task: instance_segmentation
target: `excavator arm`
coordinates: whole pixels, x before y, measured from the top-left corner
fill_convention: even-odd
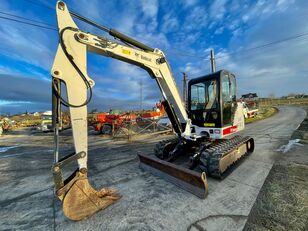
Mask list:
[[[167,102],[169,107],[174,113],[175,118],[171,118],[175,130],[179,135],[183,133],[186,137],[190,135],[190,127],[185,124],[190,123],[184,106],[177,88],[168,63],[165,56],[161,50],[151,48],[112,29],[109,29],[109,34],[122,41],[127,45],[108,39],[105,37],[85,32],[79,29],[74,22],[65,4],[60,1],[57,5],[57,14],[60,42],[52,70],[52,76],[61,80],[66,83],[68,92],[70,89],[74,92],[94,86],[94,82],[87,74],[87,70],[86,55],[87,51],[93,52],[97,54],[113,58],[138,66],[147,71],[152,78],[155,79],[164,98]],[[79,94],[68,100],[74,104],[81,104],[86,101],[86,95]]]
[[[165,100],[164,105],[175,130],[179,137],[191,139],[191,122],[187,115],[166,58],[161,50],[151,48],[112,29],[105,29],[108,33],[122,42],[113,41],[102,36],[96,35],[80,30],[72,19],[72,15],[78,18],[79,16],[74,13],[70,13],[65,3],[58,0],[56,7],[59,35],[59,44],[54,62],[51,70],[53,89],[53,122],[55,130],[55,163],[53,169],[56,195],[63,201],[63,206],[64,214],[69,218],[73,220],[81,220],[102,209],[119,199],[120,197],[113,189],[103,189],[100,191],[95,191],[90,185],[87,178],[88,144],[87,137],[87,105],[91,98],[92,94],[92,88],[95,84],[93,80],[87,75],[87,51],[113,58],[138,66],[147,71],[152,78],[155,79]],[[69,107],[71,120],[75,152],[59,160],[59,128],[61,125],[61,104]],[[78,168],[68,179],[64,180],[62,174],[63,167],[73,161],[78,161]],[[61,94],[61,83],[65,83],[67,99],[64,99]]]

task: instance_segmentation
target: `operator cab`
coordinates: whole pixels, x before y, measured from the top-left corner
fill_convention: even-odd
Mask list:
[[[236,83],[235,76],[227,70],[220,70],[220,71],[204,76],[190,80],[188,84],[188,106],[189,116],[192,121],[192,124],[201,127],[206,127],[221,128],[232,125],[235,111],[237,106],[236,97]]]

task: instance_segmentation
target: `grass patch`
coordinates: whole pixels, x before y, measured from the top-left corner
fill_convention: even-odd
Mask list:
[[[299,98],[295,99],[259,99],[259,105],[262,106],[271,106],[288,105],[308,105],[308,98]]]
[[[245,230],[308,230],[308,181],[307,177],[308,173],[308,168],[306,165],[291,164],[287,165],[274,165],[254,205],[251,213],[244,229]]]
[[[246,224],[244,230],[299,230],[308,230],[308,167],[306,146],[301,148],[285,154],[276,160],[258,196],[250,213]],[[307,120],[308,116],[301,124],[299,128],[304,132],[308,131]],[[293,137],[300,130],[296,130],[291,137]]]
[[[249,118],[245,119],[245,122],[246,124],[251,123],[268,118],[272,116],[278,112],[278,109],[275,107],[260,107],[259,110],[258,114],[253,118]]]

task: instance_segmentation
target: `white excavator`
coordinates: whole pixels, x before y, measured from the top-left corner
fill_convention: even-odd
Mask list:
[[[98,191],[92,188],[87,179],[88,168],[87,105],[91,99],[94,82],[87,74],[87,51],[135,65],[147,71],[152,79],[156,81],[164,99],[163,104],[176,134],[174,138],[159,142],[154,149],[154,155],[139,155],[141,168],[148,170],[201,198],[205,198],[208,192],[207,175],[219,178],[224,178],[230,169],[240,158],[254,151],[254,142],[252,138],[239,136],[234,134],[244,129],[243,104],[236,102],[236,83],[235,76],[227,70],[223,70],[204,76],[190,80],[188,87],[188,105],[185,109],[165,55],[161,50],[147,46],[117,31],[98,24],[76,13],[69,11],[66,4],[62,1],[57,1],[56,10],[59,34],[59,44],[51,71],[52,79],[52,93],[53,123],[55,140],[53,173],[55,185],[55,194],[63,203],[64,215],[73,220],[82,220],[117,201],[121,196],[113,189],[104,188]],[[61,105],[69,107],[72,129],[75,152],[59,159],[59,127],[61,127]],[[108,33],[117,40],[79,30],[72,17],[79,19]],[[76,160],[79,168],[65,180],[63,176],[63,167]],[[60,91],[65,86],[66,98]]]

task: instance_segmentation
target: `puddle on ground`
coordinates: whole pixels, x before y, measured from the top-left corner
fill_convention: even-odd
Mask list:
[[[299,143],[300,141],[300,139],[295,139],[293,140],[289,140],[288,144],[284,145],[283,144],[280,148],[279,147],[276,151],[284,153],[288,152],[291,148],[297,145],[298,146],[302,146],[304,145]]]
[[[10,149],[12,149],[17,147],[19,146],[7,146],[5,147],[0,147],[0,153],[2,153],[8,151]]]

